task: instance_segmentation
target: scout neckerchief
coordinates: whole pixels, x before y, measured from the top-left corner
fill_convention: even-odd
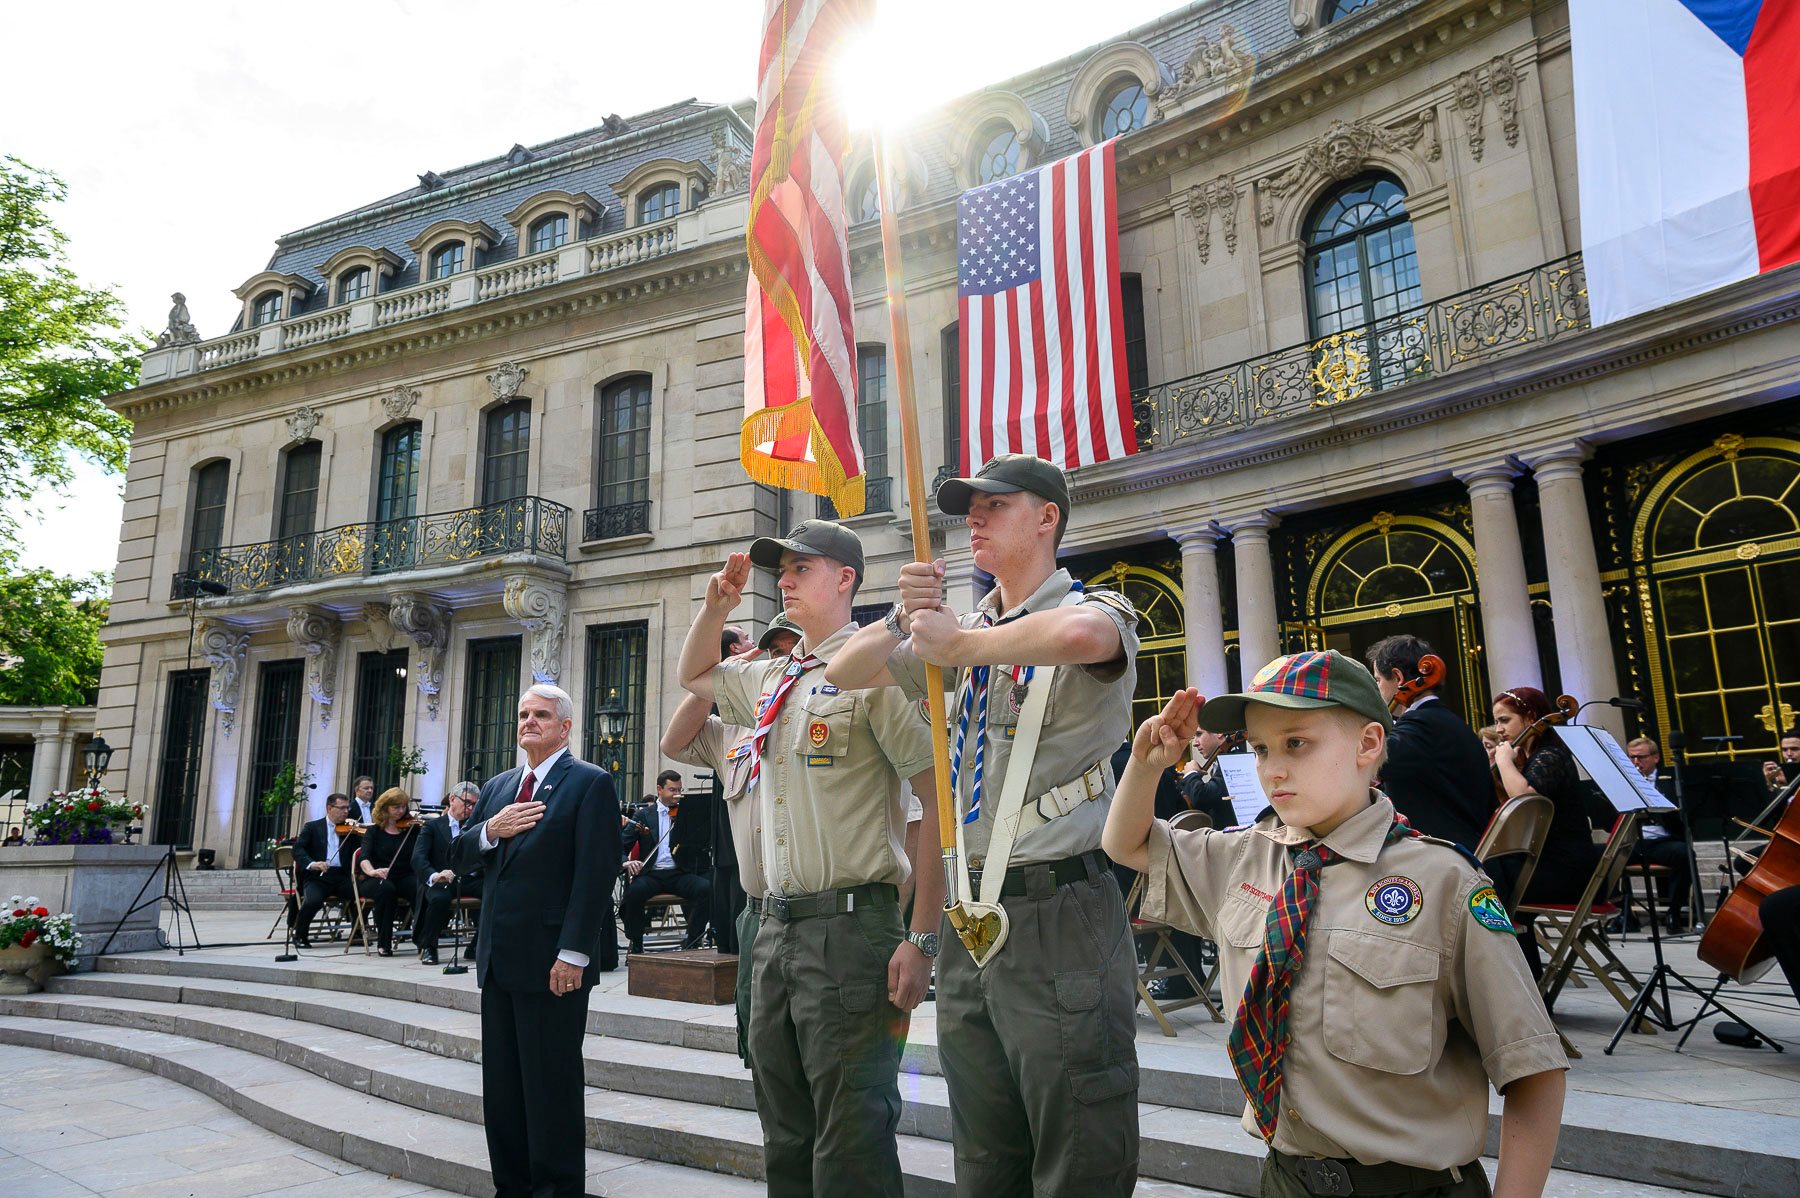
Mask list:
[[[1294,868],[1267,914],[1263,946],[1253,966],[1243,999],[1228,1037],[1228,1051],[1235,1074],[1251,1106],[1258,1131],[1268,1142],[1276,1129],[1284,1056],[1288,1040],[1289,1002],[1292,979],[1303,965],[1311,907],[1319,892],[1321,869],[1342,859],[1321,841],[1287,846]],[[1403,816],[1395,815],[1383,845],[1422,834],[1412,829]]]
[[[775,723],[790,691],[801,676],[810,669],[823,663],[816,655],[810,653],[792,658],[785,668],[774,691],[763,700],[754,732],[749,739],[750,773],[746,791],[755,790],[759,779],[764,743]]]

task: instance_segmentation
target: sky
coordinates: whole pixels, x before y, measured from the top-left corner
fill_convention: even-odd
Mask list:
[[[0,72],[0,151],[63,176],[71,193],[55,218],[70,240],[70,260],[86,286],[112,288],[123,300],[132,325],[150,333],[165,327],[172,292],[180,290],[204,339],[227,333],[240,307],[231,289],[266,267],[278,236],[413,186],[419,173],[449,169],[599,124],[609,112],[629,115],[686,98],[731,103],[753,94],[761,0],[693,0],[655,5],[538,0],[522,6],[449,0],[327,0],[269,5],[190,0],[171,5],[95,0],[89,3],[8,5],[6,68]],[[896,108],[914,112],[1104,41],[1181,5],[1175,0],[879,0],[879,42],[885,62],[912,65],[891,88]],[[72,574],[113,567],[123,482],[82,463],[69,497],[42,494],[21,518],[24,563]]]

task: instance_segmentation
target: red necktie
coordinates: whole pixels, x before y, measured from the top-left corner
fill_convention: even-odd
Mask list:
[[[528,770],[524,777],[520,791],[514,802],[521,803],[531,802],[535,779],[534,773]]]

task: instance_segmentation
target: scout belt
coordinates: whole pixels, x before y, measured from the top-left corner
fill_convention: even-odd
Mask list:
[[[1027,895],[1030,889],[1030,874],[1047,871],[1052,890],[1063,885],[1101,875],[1110,870],[1110,865],[1099,851],[1091,851],[1053,862],[1014,866],[1007,869],[1001,891],[1003,898]],[[971,884],[979,886],[982,870],[970,869]]]
[[[1431,1170],[1394,1163],[1367,1165],[1352,1160],[1293,1156],[1270,1148],[1270,1159],[1275,1166],[1299,1181],[1310,1194],[1331,1198],[1350,1195],[1384,1195],[1410,1193],[1460,1182],[1463,1172],[1481,1167],[1478,1161],[1457,1169]]]
[[[775,896],[767,896],[762,903],[762,913],[782,922],[791,922],[811,918],[852,912],[861,907],[880,905],[897,905],[897,888],[891,884],[872,883],[787,898]]]
[[[763,900],[755,896],[746,896],[746,909],[756,914],[760,914],[762,909]]]
[[[1090,767],[1076,779],[1053,788],[1039,797],[1034,804],[1040,819],[1046,822],[1070,813],[1086,802],[1103,798],[1111,792],[1110,760],[1102,759]]]

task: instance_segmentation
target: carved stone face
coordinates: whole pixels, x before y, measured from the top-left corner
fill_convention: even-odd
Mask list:
[[[1333,178],[1347,177],[1361,169],[1363,155],[1355,139],[1348,130],[1339,130],[1328,134],[1324,144],[1326,168]]]

